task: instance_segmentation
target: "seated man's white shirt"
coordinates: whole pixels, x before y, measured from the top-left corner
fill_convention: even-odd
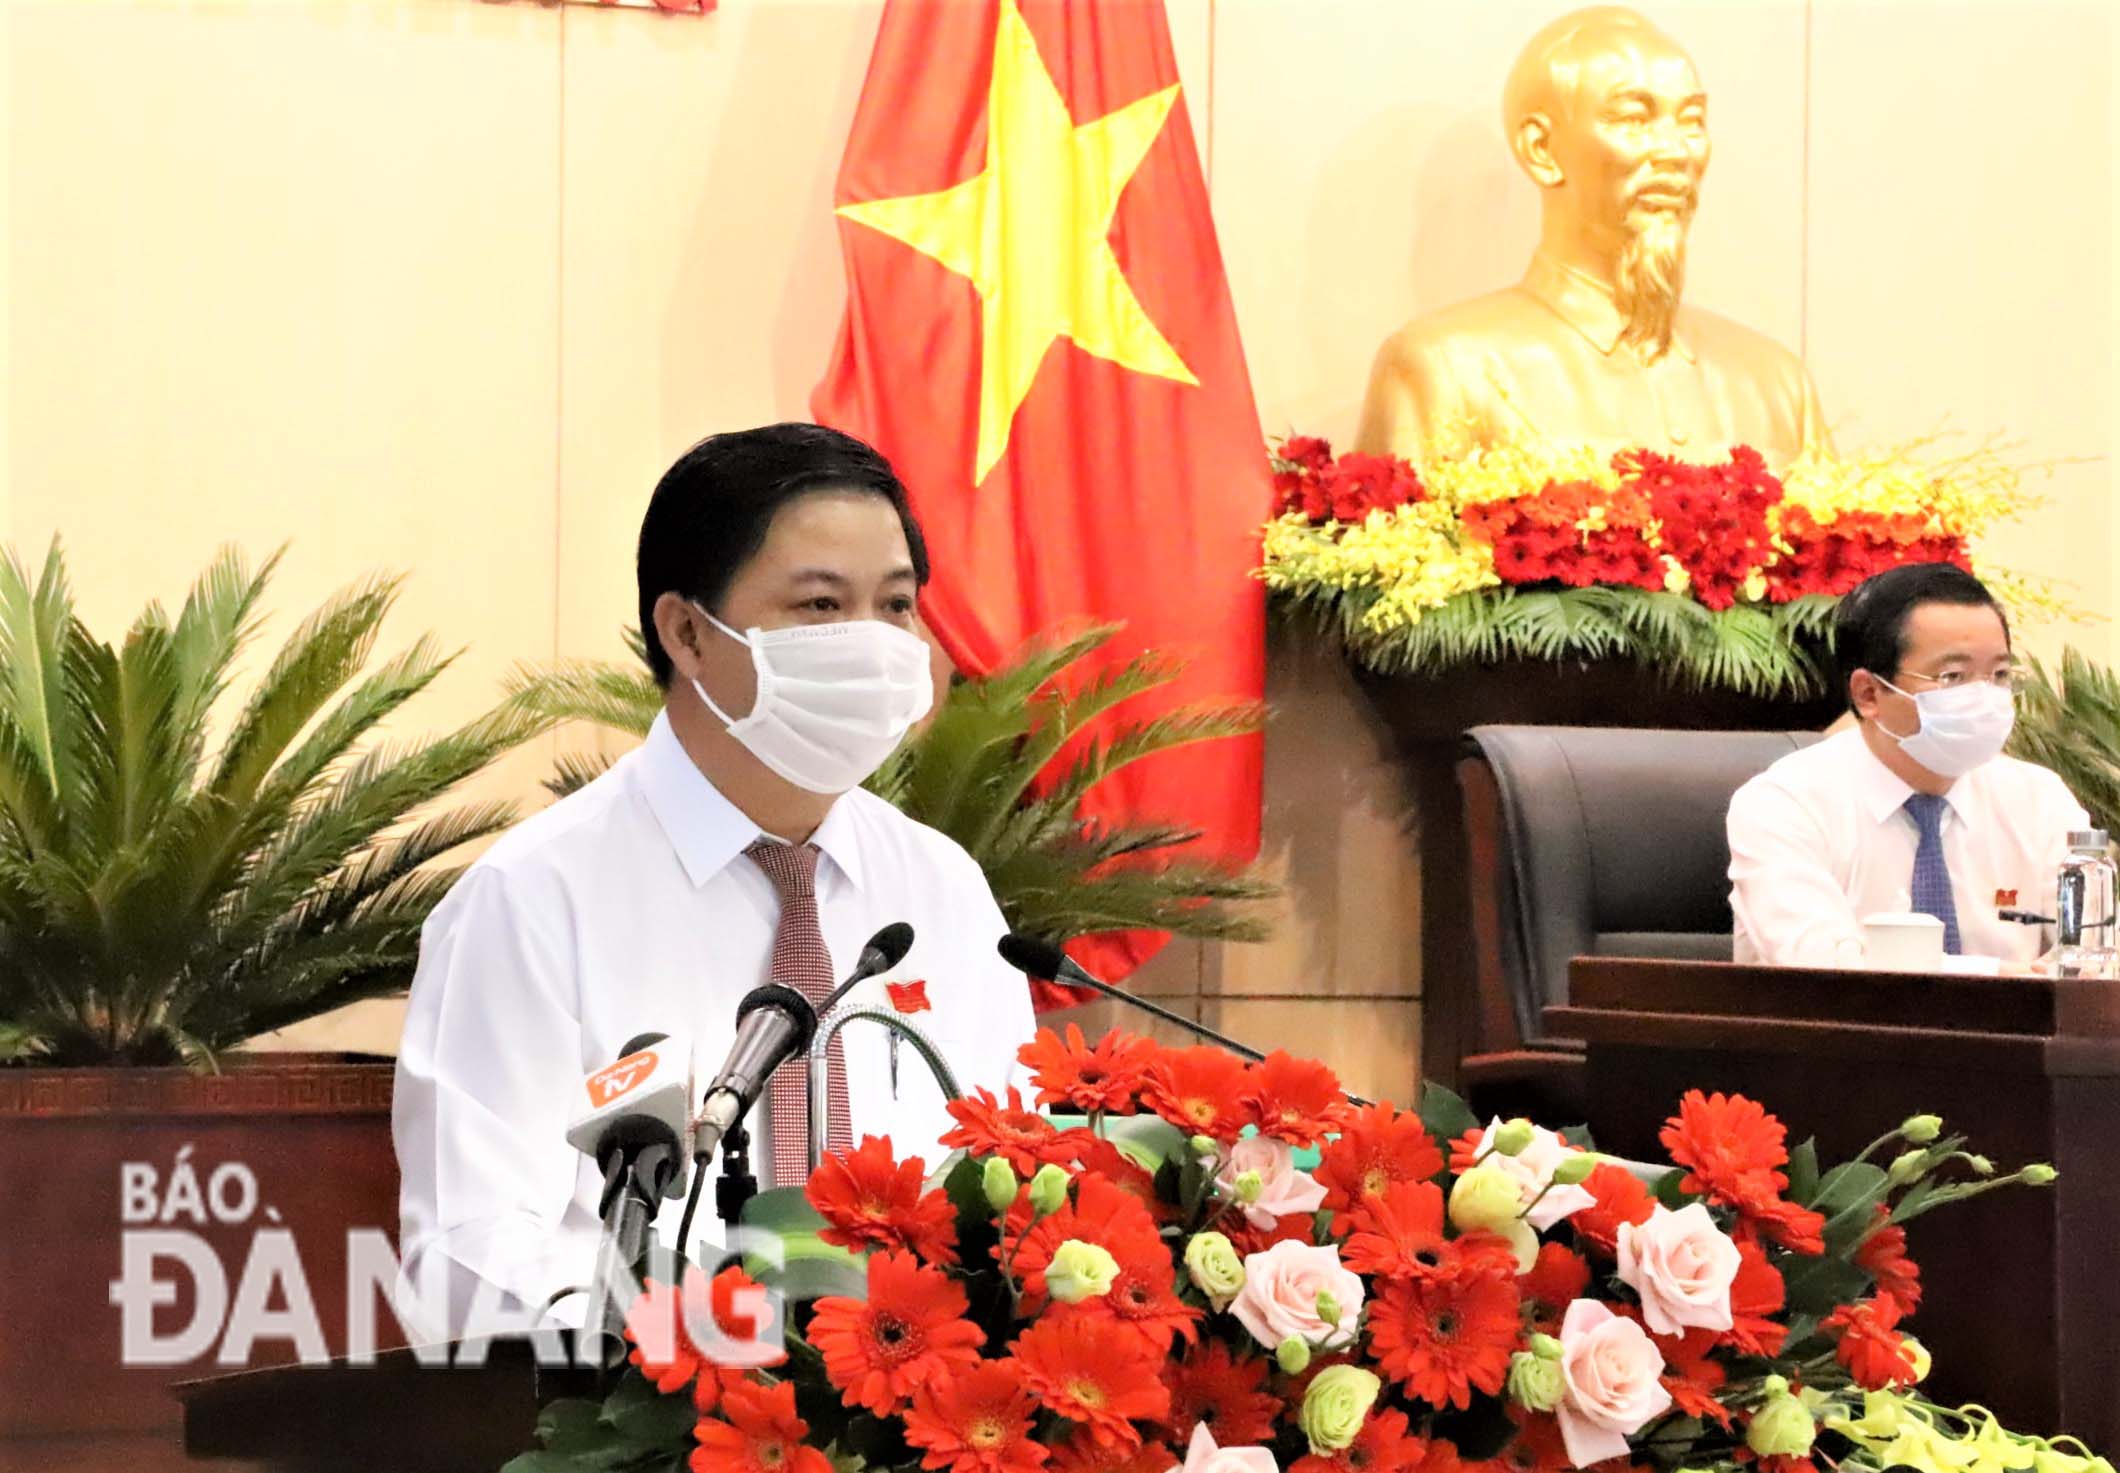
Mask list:
[[[598,1228],[599,1171],[563,1139],[583,1075],[612,1061],[632,1036],[656,1030],[689,1047],[700,1088],[725,1060],[740,998],[768,979],[780,907],[770,881],[743,852],[761,831],[703,777],[662,717],[644,744],[592,784],[511,830],[467,872],[426,924],[398,1065],[393,1126],[401,1170],[403,1289],[420,1294],[428,1333],[460,1333],[481,1279],[513,1315],[591,1277]],[[913,1019],[937,1042],[964,1088],[1004,1089],[1034,1026],[1026,981],[995,953],[1006,924],[977,865],[957,844],[859,789],[840,798],[816,833],[818,918],[838,976],[848,973],[869,937],[889,922],[910,922],[916,938],[904,961],[851,996],[884,1003],[884,982],[925,979],[932,1010]],[[894,1095],[884,1029],[858,1022],[842,1032],[854,1135],[890,1135],[898,1152],[940,1164],[936,1138],[951,1126],[939,1091],[915,1050],[904,1048]],[[763,1105],[751,1118],[753,1171],[766,1182],[773,1138]],[[720,1241],[710,1180],[695,1225],[696,1240]],[[682,1203],[669,1201],[657,1220],[662,1243],[675,1248]]]
[[[1851,727],[1777,761],[1734,794],[1727,816],[1736,961],[1796,966],[1862,966],[1864,959],[1861,919],[1874,913],[1909,911],[1918,831],[1904,804],[1914,791],[1871,752],[1859,727]],[[2001,755],[1952,784],[1940,833],[1964,953],[2023,963],[2036,959],[2052,942],[2049,928],[2000,920],[1999,905],[2052,914],[2058,866],[2067,852],[2067,831],[2090,827],[2087,813],[2051,771]]]

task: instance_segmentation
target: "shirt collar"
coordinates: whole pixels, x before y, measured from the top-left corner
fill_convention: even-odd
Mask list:
[[[1881,761],[1870,747],[1859,725],[1847,730],[1846,737],[1857,750],[1856,756],[1858,789],[1864,809],[1875,822],[1881,824],[1890,820],[1894,813],[1902,809],[1915,790]],[[1955,782],[1943,796],[1947,805],[1961,823],[1968,819],[1966,807],[1961,801],[1964,786],[1963,782]]]
[[[1535,254],[1520,285],[1604,355],[1610,356],[1618,345],[1626,324],[1608,285],[1542,251]],[[1695,362],[1695,353],[1674,328],[1672,350],[1688,363]]]
[[[708,780],[684,749],[671,726],[666,712],[657,716],[639,753],[641,786],[650,806],[695,888],[722,872],[756,840],[767,835]],[[863,884],[853,805],[842,796],[809,840],[858,889]]]

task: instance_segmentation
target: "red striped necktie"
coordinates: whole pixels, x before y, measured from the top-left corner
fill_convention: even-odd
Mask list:
[[[834,987],[831,959],[821,931],[814,887],[819,851],[814,845],[791,845],[761,838],[744,851],[773,885],[781,905],[770,966],[770,980],[794,989],[820,1005]],[[776,1186],[801,1185],[808,1174],[808,1063],[802,1055],[784,1064],[772,1077],[769,1095],[772,1124],[771,1177]],[[828,1051],[828,1150],[851,1150],[853,1142],[843,1042],[835,1037]]]

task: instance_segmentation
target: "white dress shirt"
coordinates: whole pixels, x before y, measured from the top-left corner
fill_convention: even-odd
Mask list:
[[[1797,966],[1861,966],[1865,955],[1860,920],[1871,913],[1908,911],[1918,833],[1903,804],[1914,791],[1871,752],[1859,727],[1852,727],[1777,761],[1734,794],[1727,818],[1736,961]],[[1998,905],[2052,914],[2058,866],[2067,852],[2066,833],[2091,826],[2085,811],[2053,772],[2003,755],[1958,780],[1947,792],[1941,835],[1964,953],[2020,963],[2036,959],[2051,944],[2051,929],[2000,920]]]
[[[479,1279],[506,1292],[511,1315],[590,1278],[599,1226],[597,1167],[565,1142],[570,1107],[584,1074],[611,1062],[634,1034],[659,1030],[689,1048],[702,1087],[726,1058],[738,1000],[767,978],[780,905],[767,878],[742,852],[761,832],[698,771],[662,717],[642,746],[589,786],[517,825],[466,873],[426,923],[399,1058],[392,1125],[402,1174],[402,1294],[417,1285],[427,1333],[462,1333]],[[852,995],[857,1000],[885,1002],[884,982],[925,979],[933,1010],[915,1018],[951,1062],[963,1089],[1005,1087],[1034,1028],[1027,984],[994,950],[1006,926],[980,869],[956,843],[859,789],[838,800],[815,834],[819,921],[838,976],[850,971],[865,941],[888,922],[909,921],[917,934],[905,960]],[[885,1030],[858,1022],[842,1032],[854,1133],[891,1136],[899,1153],[940,1163],[936,1138],[952,1125],[919,1054],[904,1048],[894,1093]],[[766,1180],[772,1135],[762,1107],[751,1119],[753,1171]],[[675,1247],[681,1203],[668,1202],[657,1223],[663,1244]],[[719,1242],[710,1181],[694,1228]]]

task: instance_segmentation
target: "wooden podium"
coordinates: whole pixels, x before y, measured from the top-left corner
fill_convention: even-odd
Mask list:
[[[413,1350],[382,1351],[370,1365],[285,1366],[183,1383],[175,1389],[183,1404],[183,1451],[191,1459],[237,1459],[245,1469],[275,1473],[496,1473],[510,1458],[534,1448],[538,1410],[557,1397],[594,1395],[595,1373],[587,1369],[539,1367],[529,1339],[492,1340],[479,1364],[423,1365]]]
[[[2044,1434],[2068,1430],[2108,1455],[2120,1446],[2120,982],[1842,972],[1584,957],[1571,964],[1571,1002],[1545,1010],[1550,1031],[1587,1042],[1589,1122],[1600,1147],[1640,1159],[1665,1159],[1657,1132],[1687,1088],[1741,1093],[1757,1100],[1789,1126],[1791,1145],[1815,1134],[1822,1162],[1845,1159],[1913,1113],[1933,1112],[1970,1137],[1968,1148],[2009,1165],[2049,1160],[2061,1174],[2053,1188],[2010,1187],[1909,1223],[1909,1250],[1923,1270],[1925,1299],[1909,1327],[1935,1355],[1930,1391],[1941,1401],[1980,1401],[2016,1430]]]

